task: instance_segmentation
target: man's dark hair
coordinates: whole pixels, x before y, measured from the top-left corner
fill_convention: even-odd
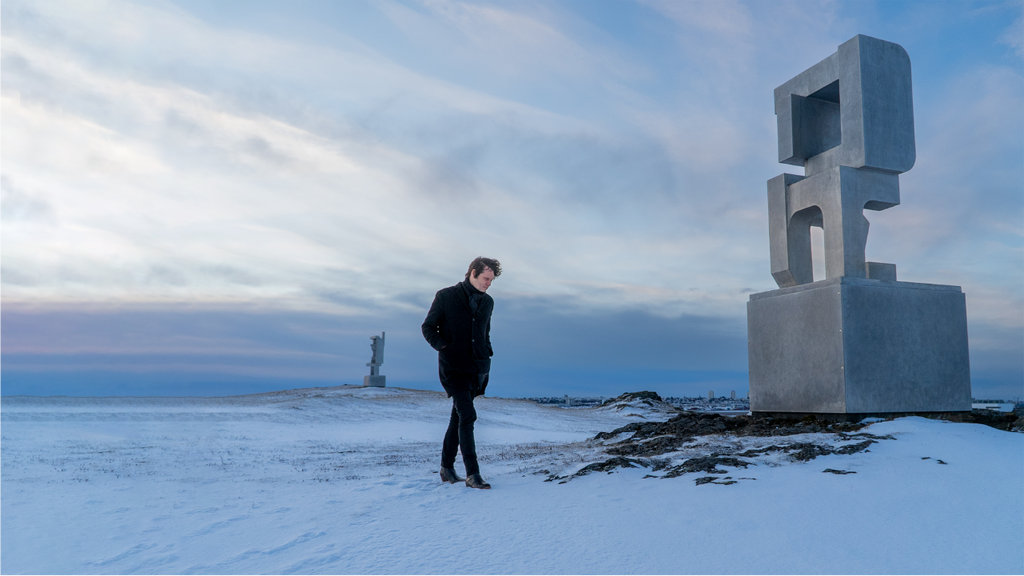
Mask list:
[[[482,257],[477,257],[470,264],[465,277],[468,281],[470,277],[471,273],[475,272],[474,276],[478,276],[484,271],[485,267],[491,269],[496,277],[500,276],[501,272],[501,266],[498,260]]]

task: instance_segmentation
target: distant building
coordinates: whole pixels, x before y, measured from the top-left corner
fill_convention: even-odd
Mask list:
[[[736,398],[736,393],[733,389],[730,394],[730,398],[731,400],[735,400]]]
[[[1014,409],[1014,403],[993,401],[976,401],[972,403],[972,409],[984,409],[997,412],[1012,412]]]
[[[551,405],[558,405],[563,407],[580,408],[596,406],[600,405],[605,401],[605,397],[601,396],[587,397],[573,397],[566,395],[559,397],[534,397],[524,398],[540,404]]]
[[[708,398],[709,400],[713,400],[714,398],[714,392],[713,390],[709,390],[708,394]]]

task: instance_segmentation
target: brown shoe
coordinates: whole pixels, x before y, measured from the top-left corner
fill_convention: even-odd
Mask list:
[[[458,477],[458,476],[453,468],[446,468],[442,467],[440,470],[440,474],[442,481],[455,484],[464,481],[464,479]]]
[[[479,474],[472,474],[474,475],[469,475],[465,482],[467,487],[482,489],[489,489],[491,488],[490,484],[486,483]]]

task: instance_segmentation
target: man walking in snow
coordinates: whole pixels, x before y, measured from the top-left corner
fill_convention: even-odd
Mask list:
[[[463,282],[438,291],[421,329],[426,341],[438,352],[440,383],[453,402],[449,425],[443,441],[440,475],[443,481],[453,483],[462,482],[453,469],[457,451],[461,449],[467,477],[464,481],[468,487],[484,489],[491,488],[480,476],[475,448],[474,427],[476,416],[473,399],[484,394],[488,381],[491,357],[493,353],[489,337],[490,320],[494,301],[486,292],[494,278],[501,274],[500,263],[494,259],[479,257],[472,261]]]

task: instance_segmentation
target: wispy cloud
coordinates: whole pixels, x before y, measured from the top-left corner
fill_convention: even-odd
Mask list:
[[[504,81],[530,81],[555,74],[594,79],[600,74],[616,70],[624,71],[626,66],[609,67],[591,51],[577,43],[544,20],[504,8],[499,4],[470,3],[451,0],[425,0],[414,8],[397,2],[382,2],[380,6],[402,32],[425,49],[444,57],[447,65],[469,66],[486,75],[500,75]]]
[[[228,99],[169,84],[116,74],[16,38],[5,38],[4,84],[5,198],[15,198],[20,188],[45,190],[62,219],[41,236],[29,221],[5,226],[5,268],[36,279],[24,292],[15,285],[6,290],[5,299],[230,299],[241,291],[251,297],[288,298],[296,292],[347,279],[340,288],[368,298],[382,287],[359,277],[415,260],[414,253],[446,243],[441,233],[427,223],[440,221],[441,204],[410,186],[419,175],[432,172],[421,159],[361,139],[320,136],[272,117],[236,108]],[[227,276],[203,273],[225,265],[250,271],[241,287]]]
[[[600,126],[422,77],[387,62],[369,62],[364,56],[296,46],[278,46],[266,65],[266,85],[282,78],[283,53],[313,69],[351,71],[357,87],[326,85],[367,109],[391,101],[383,113],[330,116],[327,130],[311,128],[311,118],[295,110],[249,108],[211,87],[170,82],[77,56],[73,45],[55,49],[33,42],[28,33],[5,38],[5,140],[18,142],[7,155],[7,188],[30,186],[50,191],[64,218],[45,243],[17,241],[35,233],[27,226],[9,228],[5,266],[13,278],[34,278],[11,285],[5,296],[10,301],[46,298],[155,300],[264,298],[288,305],[332,307],[317,295],[344,291],[354,300],[387,302],[410,286],[386,282],[390,270],[404,270],[414,283],[437,285],[444,269],[455,271],[472,254],[491,251],[514,263],[540,262],[539,276],[586,273],[549,254],[549,245],[573,243],[586,252],[595,248],[580,240],[603,228],[623,228],[606,211],[617,209],[627,224],[644,219],[651,181],[644,168],[667,172],[663,153],[654,141],[621,141]],[[212,30],[179,14],[157,14],[128,5],[123,12],[82,15],[114,22],[114,30],[143,30],[140,34],[119,33],[105,40],[107,50],[141,47],[183,60],[179,65],[195,67],[212,53],[223,59],[214,63],[243,69],[274,40]],[[612,240],[600,245],[605,270],[636,257]],[[500,17],[464,6],[434,6],[451,18]],[[191,44],[178,44],[164,32],[149,36],[156,16]],[[538,285],[539,277],[525,277],[513,289]],[[54,257],[50,265],[35,256],[42,250]]]
[[[1024,16],[1019,16],[1005,31],[999,38],[999,41],[1013,49],[1019,58],[1024,59]]]

